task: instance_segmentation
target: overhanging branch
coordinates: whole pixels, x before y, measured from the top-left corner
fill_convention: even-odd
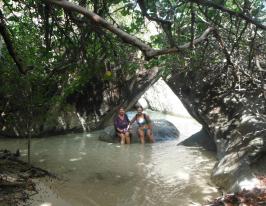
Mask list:
[[[173,48],[158,50],[154,50],[149,54],[151,57],[160,56],[160,55],[176,53],[183,49],[187,49],[191,47],[191,42],[189,42],[184,44]],[[215,30],[213,27],[210,27],[206,29],[201,36],[195,39],[194,38],[193,45],[195,45],[206,40],[209,34]]]
[[[128,43],[137,47],[144,52],[151,50],[151,48],[146,44],[139,39],[133,36],[132,36],[125,32],[117,28],[95,13],[87,10],[86,8],[80,6],[65,0],[44,0],[48,3],[60,6],[62,8],[80,13],[87,17],[94,23],[110,31],[118,36],[124,41]]]
[[[16,51],[14,47],[9,33],[6,27],[6,26],[3,15],[1,9],[0,12],[0,33],[2,36],[4,40],[8,51],[10,55],[13,59],[17,66],[20,73],[25,74],[26,74],[26,68],[21,58],[18,56]]]
[[[176,53],[183,49],[186,49],[190,47],[190,43],[186,43],[182,45],[170,48],[158,50],[154,49],[147,44],[141,40],[125,32],[108,22],[100,16],[93,12],[89,11],[85,8],[65,0],[44,0],[45,2],[56,5],[64,9],[77,12],[84,15],[85,16],[90,19],[91,22],[108,30],[116,35],[120,38],[125,42],[138,48],[143,52],[147,60],[148,60],[156,56],[158,56],[166,54]],[[206,40],[207,36],[215,29],[211,27],[208,27],[199,38],[194,39],[194,45],[195,45],[205,40]]]

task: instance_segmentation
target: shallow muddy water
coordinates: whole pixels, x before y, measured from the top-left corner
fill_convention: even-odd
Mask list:
[[[175,206],[202,205],[209,199],[218,196],[215,187],[211,186],[210,177],[210,173],[215,163],[215,154],[208,152],[196,147],[192,147],[176,146],[179,141],[199,131],[201,127],[193,119],[150,112],[151,118],[164,118],[174,123],[180,132],[180,137],[176,140],[144,145],[137,144],[123,145],[102,142],[98,140],[98,132],[87,133],[83,134],[71,134],[46,138],[32,139],[32,163],[49,171],[58,175],[59,179],[44,179],[38,180],[38,186],[39,194],[32,196],[28,204],[36,206],[127,206]],[[18,148],[21,149],[23,158],[26,158],[26,139],[0,139],[1,148],[6,148],[14,151]]]

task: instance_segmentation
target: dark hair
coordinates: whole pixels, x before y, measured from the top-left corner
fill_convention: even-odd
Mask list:
[[[125,110],[123,106],[119,106],[121,107],[118,107],[118,111],[121,109]]]
[[[140,105],[138,105],[136,109],[141,108],[143,111],[143,107]]]

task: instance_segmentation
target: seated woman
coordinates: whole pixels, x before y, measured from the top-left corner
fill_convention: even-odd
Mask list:
[[[123,107],[120,107],[118,111],[118,114],[114,120],[114,126],[117,134],[120,139],[120,143],[123,144],[130,144],[130,138],[128,128],[129,130],[129,122],[130,122],[127,115],[126,116],[125,111]]]
[[[130,125],[131,125],[136,121],[139,127],[138,128],[138,135],[140,139],[140,141],[143,145],[145,142],[145,137],[146,135],[150,143],[154,143],[155,142],[153,137],[152,130],[151,122],[150,118],[147,114],[143,113],[143,109],[142,106],[138,106],[137,109],[137,113],[135,117],[130,121]]]

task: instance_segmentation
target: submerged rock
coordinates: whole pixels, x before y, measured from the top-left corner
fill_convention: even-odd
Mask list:
[[[152,122],[153,132],[154,138],[156,142],[169,140],[173,140],[178,138],[180,134],[176,127],[170,122],[166,120],[162,119],[157,119],[159,120],[153,120]],[[112,142],[118,142],[118,139],[115,133],[114,127],[112,126],[110,126],[105,128],[99,138],[101,141]],[[137,129],[138,127],[136,123],[135,122],[132,126],[131,133],[131,142],[139,142],[139,139],[137,133]]]
[[[213,138],[208,134],[206,130],[203,129],[189,137],[183,141],[179,143],[179,145],[190,146],[198,146],[202,147],[207,150],[210,151],[215,151],[217,150],[215,142]]]

